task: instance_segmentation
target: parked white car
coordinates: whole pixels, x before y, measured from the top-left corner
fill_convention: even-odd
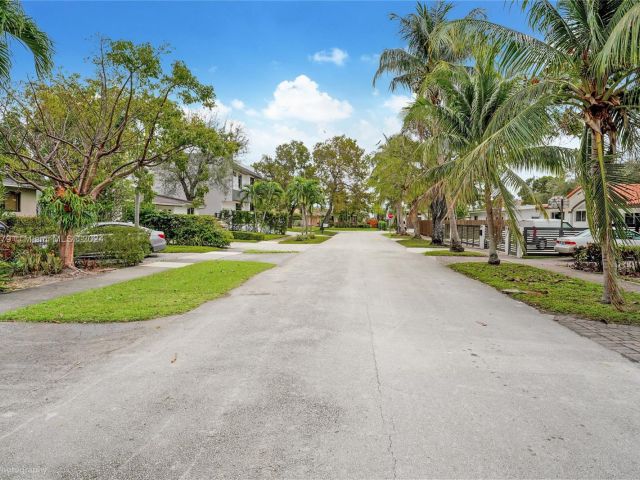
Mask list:
[[[162,231],[157,231],[141,226],[139,229],[145,232],[149,235],[149,240],[152,251],[157,252],[164,250],[167,244],[166,243],[165,235]],[[92,227],[92,230],[96,233],[100,233],[100,227],[119,227],[136,229],[134,223],[124,222],[99,222]]]
[[[585,230],[579,234],[572,236],[561,237],[556,240],[554,249],[557,253],[564,254],[573,254],[578,247],[584,247],[594,242],[593,236],[591,234],[590,230]],[[640,246],[640,233],[627,229],[625,238],[618,238],[617,241],[620,245],[633,246]]]

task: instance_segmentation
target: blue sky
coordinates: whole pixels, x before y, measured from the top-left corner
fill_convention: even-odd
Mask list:
[[[389,13],[407,14],[414,8],[415,2],[243,2],[140,1],[136,2],[58,1],[24,1],[24,8],[50,36],[55,43],[57,68],[70,72],[91,73],[91,67],[84,62],[94,49],[96,36],[171,45],[170,59],[183,59],[202,81],[214,85],[219,105],[215,113],[221,121],[241,122],[249,138],[249,151],[244,160],[249,164],[259,159],[262,154],[271,154],[277,144],[294,139],[302,140],[309,146],[332,135],[344,133],[353,137],[369,152],[384,135],[395,133],[400,127],[398,112],[407,99],[407,92],[388,92],[388,80],[382,79],[375,90],[371,85],[378,54],[384,49],[404,46],[397,34],[397,23],[389,20]],[[461,17],[473,8],[484,8],[490,20],[528,31],[525,19],[519,9],[501,1],[475,2],[456,2],[452,18]],[[30,58],[18,46],[14,69],[14,79],[33,73]]]

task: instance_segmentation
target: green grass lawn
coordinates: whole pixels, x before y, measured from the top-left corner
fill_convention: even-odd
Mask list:
[[[232,244],[233,242],[246,243],[258,243],[258,240],[240,239],[235,239],[235,238],[231,240]]]
[[[448,249],[440,249],[432,251],[428,251],[423,254],[426,256],[445,256],[468,257],[487,257],[483,253],[473,251],[453,252]]]
[[[640,294],[625,292],[624,295],[627,301],[626,311],[618,311],[611,306],[599,303],[603,288],[598,284],[570,277],[538,268],[520,264],[504,263],[498,266],[492,266],[485,263],[458,263],[450,265],[453,270],[483,282],[499,290],[516,289],[524,293],[509,294],[517,299],[546,311],[553,313],[573,315],[590,319],[622,324],[640,324]]]
[[[324,242],[330,239],[332,236],[322,236],[315,233],[315,238],[308,238],[305,240],[298,241],[294,237],[278,242],[281,244],[316,244]]]
[[[401,235],[393,232],[389,232],[382,235],[386,236],[384,237],[395,239],[408,239],[411,237],[408,235]]]
[[[218,251],[223,250],[222,248],[206,246],[196,246],[174,245],[168,245],[165,250],[162,251],[162,253],[204,253],[214,251]]]
[[[340,231],[354,231],[371,232],[375,232],[379,230],[376,228],[366,228],[346,227],[330,227],[325,230]]]
[[[243,253],[248,254],[272,254],[299,253],[298,251],[278,250],[266,250],[248,249],[243,252]]]
[[[144,320],[186,312],[237,287],[253,276],[274,266],[268,263],[233,261],[208,261],[161,272],[148,276],[100,288],[64,296],[4,313],[0,315],[0,320],[7,321],[50,322],[125,322],[139,320]]]
[[[449,248],[445,245],[432,245],[431,240],[408,238],[404,239],[406,240],[401,240],[397,241],[397,243],[406,247],[411,248]]]
[[[271,240],[284,239],[288,237],[287,235],[277,234],[264,234],[265,238],[265,240]]]

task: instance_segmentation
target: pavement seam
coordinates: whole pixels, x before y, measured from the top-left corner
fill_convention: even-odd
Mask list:
[[[384,427],[390,422],[394,435],[396,432],[395,423],[391,415],[389,421],[387,421],[383,411],[381,382],[380,379],[378,362],[375,350],[373,328],[368,303],[365,298],[365,309],[367,317],[372,357],[375,373],[376,382],[378,394],[378,405],[380,416]],[[393,448],[393,442],[392,433],[387,433],[388,441],[388,445],[387,449],[392,459],[392,466],[393,478],[397,479],[397,460]],[[365,281],[364,292],[368,291],[367,286]]]

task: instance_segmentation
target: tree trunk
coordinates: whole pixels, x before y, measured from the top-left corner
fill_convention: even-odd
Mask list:
[[[495,235],[495,227],[493,206],[493,202],[491,197],[491,193],[488,187],[485,187],[485,206],[487,217],[487,231],[489,247],[489,258],[488,263],[492,265],[500,265],[500,260],[497,253],[497,245]]]
[[[293,215],[295,211],[296,206],[292,206],[289,210],[288,223],[287,225],[289,229],[293,227]]]
[[[73,231],[69,230],[61,230],[60,235],[59,251],[59,255],[61,260],[63,269],[75,269],[74,256],[74,252],[75,240],[74,236]]]
[[[406,233],[406,227],[403,222],[402,202],[398,202],[396,205],[396,230],[397,234],[401,235],[405,235]]]
[[[329,203],[329,207],[324,217],[320,226],[320,231],[324,233],[324,225],[327,224],[332,214],[333,208],[333,204],[331,200]]]
[[[615,251],[616,246],[612,223],[606,202],[601,202],[605,207],[601,213],[603,225],[599,227],[604,229],[601,245],[602,258],[604,282],[603,283],[603,293],[601,301],[606,304],[613,304],[616,308],[620,307],[625,303],[620,290],[617,277],[617,261]],[[608,181],[606,177],[606,168],[604,156],[603,138],[601,132],[596,130],[592,130],[593,137],[595,141],[594,147],[598,163],[601,180],[605,196],[607,193],[608,185]]]
[[[446,215],[446,201],[443,195],[439,194],[431,203],[430,208],[433,225],[432,242],[435,245],[442,245],[444,242],[444,219]]]
[[[455,252],[463,252],[464,248],[462,245],[459,235],[457,227],[457,220],[455,210],[455,206],[452,200],[447,201],[448,209],[448,216],[450,228],[450,251]]]
[[[135,194],[134,218],[134,225],[137,227],[141,226],[140,225],[140,209],[141,197],[140,192],[136,191]]]
[[[409,216],[410,220],[413,225],[413,238],[417,239],[421,239],[420,229],[419,225],[418,216],[418,202],[414,202],[410,209]]]
[[[301,210],[302,217],[303,221],[303,235],[307,235],[307,221],[306,208],[303,206]]]

